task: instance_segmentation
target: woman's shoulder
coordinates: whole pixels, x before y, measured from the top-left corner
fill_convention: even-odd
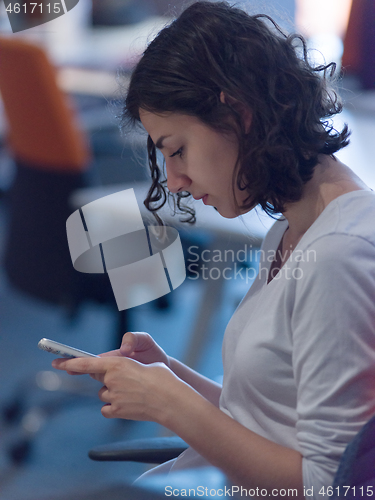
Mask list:
[[[336,245],[342,246],[344,242],[351,242],[351,246],[354,247],[363,245],[367,247],[366,242],[375,249],[375,192],[368,190],[359,190],[350,192],[338,197],[330,203],[306,233],[301,249],[306,249],[316,245],[323,246],[330,254]]]
[[[319,251],[320,258],[336,260],[340,255],[340,260],[362,253],[367,253],[375,255],[375,193],[370,190],[359,190],[346,193],[336,198],[329,204],[304,235],[300,241],[294,253],[302,255],[306,252]],[[288,221],[281,216],[271,227],[265,237],[262,246],[263,254],[277,249],[283,235],[288,226]]]

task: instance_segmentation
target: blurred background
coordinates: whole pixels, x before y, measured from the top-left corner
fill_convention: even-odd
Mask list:
[[[134,186],[140,207],[148,181],[144,134],[120,134],[121,93],[132,67],[151,38],[183,8],[183,2],[164,0],[81,0],[74,8],[55,20],[18,33],[12,33],[4,4],[0,3],[0,383],[0,500],[32,500],[94,498],[116,498],[115,493],[146,469],[145,465],[123,462],[93,462],[87,457],[88,450],[97,445],[133,438],[168,435],[166,431],[155,424],[103,419],[100,412],[101,404],[96,395],[100,385],[88,377],[59,376],[51,370],[52,356],[37,349],[39,338],[47,337],[96,354],[117,347],[125,330],[146,331],[169,353],[217,381],[222,376],[221,343],[226,324],[254,277],[257,265],[256,252],[271,221],[256,212],[229,225],[209,208],[198,207],[198,225],[188,228],[174,221],[182,240],[187,267],[187,278],[179,288],[159,300],[119,313],[106,275],[82,275],[72,268],[65,233],[65,222],[70,213],[93,199]],[[250,1],[241,3],[249,12],[267,12],[287,29],[300,31],[307,39],[314,61],[335,61],[342,78],[339,84],[345,105],[343,113],[334,121],[338,128],[346,121],[352,131],[351,145],[338,155],[347,164],[371,187],[375,189],[375,3],[371,0],[275,0],[266,2]],[[29,51],[24,42],[35,44],[43,53]],[[30,62],[34,58],[43,69],[38,75]],[[15,48],[7,42],[19,41]]]

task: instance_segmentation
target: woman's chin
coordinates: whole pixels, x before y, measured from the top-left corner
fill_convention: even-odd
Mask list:
[[[213,208],[224,218],[231,219],[238,217],[238,216],[242,214],[239,213],[236,213],[234,210],[219,208],[214,206]]]

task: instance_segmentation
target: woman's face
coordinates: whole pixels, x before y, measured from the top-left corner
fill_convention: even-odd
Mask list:
[[[209,127],[197,118],[189,115],[174,113],[155,114],[141,109],[140,114],[141,122],[156,146],[162,153],[165,159],[168,189],[173,193],[181,191],[187,191],[197,200],[201,199],[204,204],[214,206],[223,217],[233,218],[241,214],[235,203],[232,186],[233,173],[236,165],[238,154],[238,142],[236,136],[218,132]],[[237,202],[240,206],[247,195],[236,187],[235,194]]]

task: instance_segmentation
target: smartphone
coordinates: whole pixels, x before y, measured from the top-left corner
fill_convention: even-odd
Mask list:
[[[38,347],[43,350],[64,358],[89,357],[100,357],[90,353],[68,346],[61,343],[44,338],[43,338],[38,342]]]

